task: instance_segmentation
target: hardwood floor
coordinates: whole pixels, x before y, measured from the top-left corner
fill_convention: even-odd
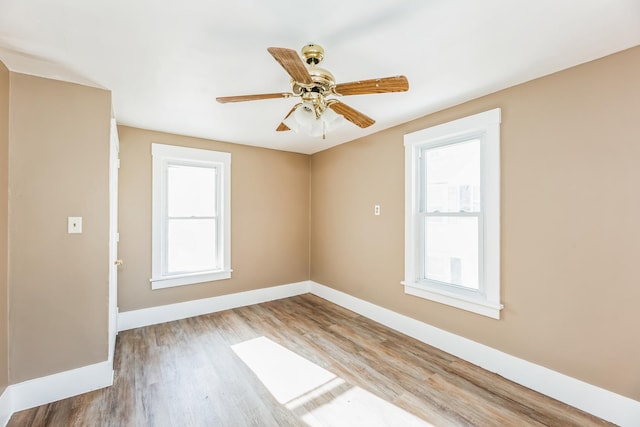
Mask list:
[[[121,332],[116,345],[114,386],[13,414],[8,426],[366,426],[598,426],[611,424],[518,385],[314,296],[307,295]]]

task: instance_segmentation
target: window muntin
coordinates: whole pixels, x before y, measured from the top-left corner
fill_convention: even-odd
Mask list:
[[[153,164],[153,226],[152,285],[154,289],[230,278],[230,154],[213,151],[157,144],[152,144]]]
[[[496,109],[405,135],[405,204],[405,279],[403,283],[407,293],[498,319],[502,307],[500,300],[500,140],[499,136],[500,110]]]

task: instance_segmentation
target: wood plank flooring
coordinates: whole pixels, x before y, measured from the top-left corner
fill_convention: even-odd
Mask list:
[[[121,332],[116,343],[114,386],[16,413],[7,426],[179,426],[456,426],[596,426],[611,425],[597,418],[511,382],[317,297],[308,294],[252,306]]]

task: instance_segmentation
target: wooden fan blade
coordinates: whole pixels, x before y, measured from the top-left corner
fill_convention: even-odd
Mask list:
[[[271,47],[267,49],[271,54],[280,64],[285,70],[296,82],[304,84],[312,84],[313,81],[304,63],[295,50],[285,48]]]
[[[345,118],[361,128],[365,128],[370,126],[374,124],[375,120],[339,101],[333,99],[333,102],[329,103],[328,107],[337,113],[344,116]]]
[[[270,93],[266,94],[262,94],[246,95],[237,96],[217,97],[215,101],[222,103],[240,102],[247,101],[259,100],[277,98],[288,98],[294,95],[291,93]]]
[[[347,83],[337,84],[335,87],[335,92],[340,95],[349,95],[372,94],[379,93],[400,92],[407,91],[409,87],[408,81],[405,76],[393,76],[395,77],[390,77],[351,82]]]
[[[286,131],[290,130],[290,128],[286,126],[282,121],[276,129],[276,131]],[[283,121],[287,119],[295,110],[300,104],[296,104],[287,114],[284,118]]]

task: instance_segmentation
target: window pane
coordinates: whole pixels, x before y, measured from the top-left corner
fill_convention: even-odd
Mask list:
[[[212,219],[170,219],[168,222],[167,253],[168,258],[167,263],[168,273],[208,271],[217,269],[216,238],[216,220]]]
[[[216,184],[216,170],[212,168],[177,165],[169,165],[167,170],[168,210],[169,217],[215,216]]]
[[[425,278],[478,290],[479,288],[478,217],[425,217],[425,262]]]
[[[426,212],[480,212],[480,139],[475,139],[468,141],[425,150]]]

